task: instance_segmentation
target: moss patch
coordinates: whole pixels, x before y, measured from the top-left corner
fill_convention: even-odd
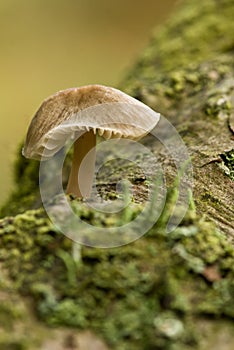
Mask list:
[[[233,180],[234,180],[234,150],[231,150],[226,152],[222,154],[221,153],[221,157],[223,161],[227,175]]]
[[[39,193],[39,189],[38,185],[39,181],[38,179],[39,175],[39,162],[32,160],[25,159],[22,155],[22,149],[23,145],[21,144],[19,147],[18,153],[16,156],[16,160],[14,166],[14,177],[15,187],[11,195],[4,205],[0,209],[0,217],[3,217],[7,215],[15,215],[19,213],[23,213],[25,210],[34,208],[40,206],[41,204]]]
[[[71,241],[55,230],[42,209],[24,213],[13,218],[6,218],[0,222],[1,264],[7,270],[13,286],[23,295],[32,298],[38,317],[53,326],[64,325],[81,329],[89,328],[100,334],[113,349],[149,349],[155,347],[162,349],[193,348],[199,344],[198,328],[192,324],[194,319],[209,316],[219,318],[225,316],[234,320],[233,298],[234,294],[234,250],[212,225],[196,218],[193,209],[188,213],[183,224],[171,234],[164,234],[166,218],[161,218],[145,237],[129,245],[113,249],[99,249],[83,247],[80,262],[76,265],[71,256]],[[90,222],[99,226],[103,226],[103,217],[93,217],[81,203],[72,202],[77,211],[85,217],[89,216]]]
[[[2,270],[0,290],[12,290],[16,297],[30,299],[37,316],[48,326],[55,327],[65,326],[80,329],[91,329],[102,336],[113,350],[140,350],[161,349],[168,350],[211,349],[223,335],[227,344],[233,347],[234,291],[234,249],[213,224],[197,216],[192,205],[183,222],[172,234],[166,234],[165,229],[173,204],[173,196],[169,197],[161,217],[148,234],[130,245],[112,249],[98,249],[82,247],[79,263],[72,258],[72,242],[66,238],[50,223],[43,209],[25,210],[40,206],[38,187],[38,162],[28,161],[19,156],[15,168],[16,189],[2,210],[1,215],[19,215],[7,217],[0,221],[0,262]],[[188,0],[181,7],[165,28],[153,37],[151,43],[121,86],[124,90],[167,116],[174,124],[187,143],[192,154],[196,173],[199,211],[203,207],[215,217],[215,209],[222,218],[221,223],[230,224],[230,215],[233,198],[229,200],[230,179],[219,171],[219,166],[209,160],[220,155],[229,175],[233,176],[233,151],[223,151],[231,148],[227,120],[230,110],[229,100],[232,88],[234,43],[232,34],[234,27],[234,4],[232,0],[210,0],[200,3]],[[148,185],[139,170],[117,161],[104,167],[98,180],[99,191],[105,198],[112,199],[116,198],[115,184],[121,176],[126,174],[135,187],[135,203],[144,202]],[[1,308],[0,312],[5,323],[1,322],[0,347],[14,349],[33,349],[23,335],[20,339],[12,339],[14,325],[27,314],[8,300]],[[104,228],[120,222],[118,216],[107,217],[87,208],[83,203],[72,201],[73,210],[85,221]],[[129,212],[120,218],[133,219],[141,206],[131,204]],[[149,137],[144,142],[159,154]],[[161,152],[160,160],[169,159]],[[217,182],[217,188],[208,186]],[[171,162],[165,162],[167,169]],[[109,179],[113,182],[108,186]],[[199,141],[202,146],[198,149]]]
[[[143,53],[140,58],[138,64],[134,69],[131,74],[137,76],[157,76],[158,71],[168,72],[175,69],[178,65],[183,68],[191,64],[195,64],[210,60],[214,57],[223,53],[233,52],[234,43],[233,38],[230,34],[234,29],[233,19],[234,5],[231,0],[222,0],[218,2],[213,0],[207,0],[199,5],[194,1],[183,1],[177,12],[161,31],[155,31],[155,35],[152,38],[150,44]]]

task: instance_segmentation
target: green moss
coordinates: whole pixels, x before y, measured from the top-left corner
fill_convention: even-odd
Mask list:
[[[206,104],[205,108],[205,112],[209,115],[210,115],[218,117],[222,117],[224,113],[225,114],[229,114],[230,112],[231,106],[229,101],[227,97],[222,95],[218,96],[214,96],[210,97]]]
[[[180,8],[174,16],[160,32],[156,31],[149,46],[144,52],[140,58],[139,62],[132,73],[138,77],[143,76],[148,73],[149,69],[151,70],[151,76],[156,76],[157,71],[170,71],[174,69],[178,66],[185,68],[190,64],[195,64],[209,60],[218,54],[232,52],[234,44],[232,36],[230,34],[234,29],[233,19],[234,5],[231,0],[222,0],[218,2],[211,0],[207,0],[199,5],[194,1],[183,1]]]
[[[27,348],[26,344],[21,341],[13,341],[9,339],[10,340],[0,341],[0,347],[5,350],[26,350]]]
[[[1,275],[1,291],[6,283],[11,290],[30,300],[39,319],[49,326],[63,326],[81,329],[91,329],[102,336],[113,350],[135,350],[164,349],[170,350],[209,349],[216,334],[223,334],[230,326],[230,338],[233,342],[234,296],[234,249],[212,224],[196,216],[193,202],[181,225],[172,233],[166,235],[165,230],[176,196],[176,188],[171,193],[160,218],[147,235],[129,245],[113,249],[81,248],[81,261],[77,265],[71,257],[72,243],[53,226],[42,209],[35,209],[40,203],[38,189],[38,162],[29,161],[19,156],[15,168],[16,189],[2,210],[0,215],[19,215],[7,217],[0,221],[0,257],[1,271],[7,271],[7,276]],[[230,86],[224,84],[233,74],[233,28],[234,4],[232,0],[209,0],[200,3],[190,0],[185,2],[165,28],[155,35],[137,64],[122,85],[124,90],[168,116],[175,115],[179,125],[181,109],[195,111],[185,115],[196,120],[200,112],[203,118],[215,121],[229,114],[230,110],[229,102]],[[106,163],[100,173],[97,184],[99,192],[104,198],[113,199],[117,197],[115,185],[125,175],[136,188],[135,201],[121,216],[106,216],[88,209],[83,202],[72,201],[72,206],[76,214],[90,224],[105,228],[133,219],[141,208],[137,203],[144,202],[148,184],[137,167],[118,161]],[[10,329],[26,313],[14,309],[11,303],[5,303],[0,311],[2,319],[6,317],[6,330]],[[31,349],[25,338],[13,340],[8,336],[6,340],[0,337],[0,345],[5,349]],[[223,162],[229,175],[233,173],[233,150],[222,154]],[[220,204],[214,194],[207,191],[201,200],[206,203]],[[179,127],[182,135],[193,135],[194,130],[189,129],[185,121]],[[203,324],[212,324],[204,333]]]
[[[27,304],[23,298],[19,296],[7,274],[5,269],[2,264],[3,258],[1,249],[0,258],[1,269],[0,276],[0,296],[1,300],[0,307],[0,349],[18,350],[36,350],[37,346],[40,342],[42,334],[41,330],[44,327],[39,327],[32,316]]]
[[[231,108],[230,99],[230,95],[232,91],[232,87],[229,79],[232,73],[234,65],[232,56],[222,55],[217,58],[203,63],[189,63],[184,69],[176,67],[173,71],[166,74],[160,71],[150,76],[145,77],[143,72],[135,77],[131,77],[124,83],[123,88],[126,92],[136,97],[168,117],[173,116],[175,112],[175,108],[181,111],[181,106],[188,106],[196,101],[194,108],[198,111],[203,111],[209,116],[222,118],[229,116]]]
[[[202,196],[201,200],[206,203],[208,203],[212,202],[212,205],[215,206],[217,205],[217,207],[220,203],[221,202],[219,198],[214,196],[213,194],[209,192],[205,192]]]
[[[15,188],[12,193],[10,197],[4,205],[0,210],[0,217],[3,217],[7,215],[15,215],[18,213],[23,213],[25,210],[37,207],[41,205],[39,194],[38,182],[39,168],[39,162],[27,159],[22,156],[22,143],[19,147],[18,155],[17,153],[14,168],[14,174]]]
[[[234,151],[233,149],[231,150],[226,152],[222,154],[221,153],[221,157],[223,161],[225,167],[225,171],[228,176],[233,180],[234,180]]]
[[[234,250],[230,245],[217,231],[213,225],[198,219],[192,207],[186,217],[184,223],[171,234],[165,234],[168,213],[164,211],[165,218],[161,218],[146,236],[129,245],[113,249],[99,249],[82,247],[82,263],[73,266],[73,279],[69,277],[68,266],[61,257],[61,251],[69,255],[71,251],[71,242],[65,237],[54,229],[46,217],[43,210],[30,211],[12,218],[1,220],[0,239],[2,265],[7,269],[14,286],[19,292],[32,298],[38,316],[48,324],[54,326],[63,325],[83,329],[90,328],[103,336],[112,349],[149,349],[155,347],[161,349],[188,348],[199,343],[197,327],[191,327],[191,319],[207,315],[234,318],[233,301],[234,293]],[[73,206],[80,216],[89,217],[92,224],[105,227],[102,216],[90,217],[91,211],[81,203],[73,201]],[[220,278],[212,280],[206,275],[206,269],[213,266],[218,270]],[[9,219],[14,230],[8,230]],[[130,217],[134,217],[134,206]],[[117,218],[112,219],[117,223]]]
[[[17,319],[20,317],[20,313],[19,311],[11,301],[6,300],[5,302],[0,305],[0,326],[5,328],[9,330],[12,329],[14,323],[16,319]]]

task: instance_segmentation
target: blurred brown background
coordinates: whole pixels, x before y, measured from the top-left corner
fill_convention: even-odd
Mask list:
[[[138,53],[146,46],[153,28],[164,21],[173,10],[176,0],[166,0],[162,1],[152,0],[139,1],[133,0],[121,0],[115,1],[101,0],[0,0],[0,43],[1,47],[0,64],[0,145],[1,170],[0,174],[0,204],[5,199],[12,185],[12,165],[17,147],[23,139],[32,116],[44,98],[56,91],[70,87],[96,83],[116,86],[123,78],[128,69],[137,58]]]

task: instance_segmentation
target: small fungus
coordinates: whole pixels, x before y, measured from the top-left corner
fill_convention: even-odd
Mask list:
[[[72,88],[60,91],[49,97],[44,101],[36,113],[31,122],[28,129],[26,140],[23,150],[23,155],[28,158],[44,160],[54,156],[65,144],[67,140],[74,139],[74,151],[72,165],[66,192],[74,195],[80,198],[86,198],[90,196],[92,187],[95,164],[95,152],[89,152],[95,148],[96,142],[96,134],[98,134],[107,140],[111,138],[126,138],[134,140],[138,140],[152,130],[159,121],[159,114],[155,112],[147,106],[139,101],[115,88],[98,85],[89,85],[77,88]],[[87,154],[88,162],[85,169],[80,166]]]

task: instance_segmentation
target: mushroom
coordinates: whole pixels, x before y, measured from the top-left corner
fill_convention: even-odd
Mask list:
[[[33,118],[29,126],[24,147],[22,153],[27,158],[43,160],[48,159],[56,154],[65,144],[68,139],[75,139],[72,165],[66,192],[74,195],[80,198],[85,198],[89,197],[91,192],[94,172],[95,160],[95,152],[89,152],[96,146],[96,135],[97,133],[105,139],[116,138],[129,138],[135,140],[139,139],[151,131],[155,126],[159,120],[159,114],[155,112],[147,106],[141,102],[115,88],[98,85],[88,85],[83,87],[67,89],[56,93],[45,100],[40,107]],[[80,165],[87,154],[88,160],[88,164],[85,169]]]

